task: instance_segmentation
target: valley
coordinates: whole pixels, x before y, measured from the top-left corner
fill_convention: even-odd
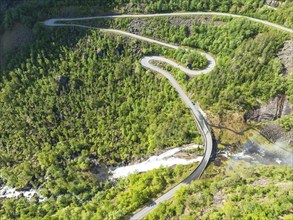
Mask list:
[[[1,25],[1,30],[9,30],[14,22],[25,21],[24,25],[29,29],[33,23],[32,35],[19,46],[6,47],[7,36],[0,44],[5,46],[5,56],[1,52],[0,103],[0,219],[38,219],[49,218],[72,219],[213,219],[291,219],[292,191],[289,186],[292,182],[292,103],[293,87],[290,63],[290,44],[292,33],[290,19],[286,20],[282,13],[293,9],[289,2],[281,3],[274,8],[267,7],[261,3],[253,4],[246,2],[241,7],[235,3],[224,10],[220,4],[207,12],[204,5],[196,6],[204,10],[190,11],[194,5],[190,2],[189,9],[183,12],[173,9],[186,7],[182,2],[174,5],[167,1],[144,3],[134,1],[130,4],[108,3],[97,9],[102,13],[94,13],[95,7],[89,10],[91,3],[86,4],[76,3],[81,12],[73,10],[70,17],[63,18],[61,12],[67,3],[56,3],[49,11],[45,0],[44,5],[25,3],[16,4],[0,14],[6,16]],[[40,8],[43,13],[16,18],[14,14],[25,13],[33,8]],[[188,150],[178,148],[187,144],[204,148]],[[175,159],[171,154],[176,151],[181,157]],[[111,179],[111,171],[117,176]]]

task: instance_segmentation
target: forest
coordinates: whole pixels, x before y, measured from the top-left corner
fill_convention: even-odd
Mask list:
[[[191,78],[187,80],[185,74],[177,70],[173,70],[173,72],[179,82],[184,85],[187,92],[194,94],[194,101],[199,101],[202,107],[206,108],[218,113],[224,110],[247,111],[254,109],[259,105],[258,99],[264,102],[279,94],[286,94],[293,103],[293,92],[291,88],[293,79],[292,75],[287,76],[283,74],[283,66],[276,54],[286,40],[290,39],[290,35],[286,33],[272,29],[245,19],[231,18],[227,18],[215,16],[187,16],[182,18],[175,17],[167,18],[151,18],[135,19],[129,18],[105,20],[98,19],[66,23],[82,23],[90,26],[97,27],[115,28],[127,31],[132,31],[137,34],[150,37],[154,39],[173,44],[185,46],[188,48],[196,48],[213,54],[217,59],[217,68],[209,74]],[[182,55],[178,56],[180,49],[174,53],[169,49],[161,48],[151,45],[152,49],[155,54],[162,54],[182,62]],[[197,63],[197,66],[204,66],[204,63]]]
[[[30,27],[34,27],[38,21],[41,21],[51,17],[64,16],[84,16],[95,15],[106,12],[111,13],[150,13],[161,12],[184,11],[214,11],[245,15],[266,20],[289,27],[293,27],[293,2],[290,0],[284,0],[278,1],[280,4],[276,10],[266,6],[265,0],[227,0],[223,1],[219,0],[199,0],[195,1],[191,0],[109,0],[53,0],[44,0],[40,1],[36,0],[23,0],[19,1],[13,1],[16,5],[6,10],[0,10],[0,18],[1,24],[0,29],[0,33],[6,29],[12,27],[17,21]],[[69,12],[66,9],[69,5],[73,12]]]
[[[264,19],[292,28],[292,1],[286,1],[276,10],[266,8],[262,0],[252,1],[235,0],[229,1],[189,1],[163,0],[157,1],[129,0],[97,1],[91,0],[23,1],[0,13],[1,25],[0,34],[19,22],[34,30],[33,42],[17,51],[6,55],[8,62],[0,69],[0,185],[7,185],[20,189],[38,189],[46,199],[43,203],[35,196],[31,201],[21,196],[9,199],[0,199],[0,218],[7,219],[66,219],[74,216],[78,219],[123,219],[183,179],[196,165],[162,168],[141,174],[135,174],[117,181],[106,181],[97,174],[101,165],[114,167],[145,158],[159,150],[188,143],[201,143],[201,139],[189,110],[179,98],[175,90],[164,77],[142,68],[138,60],[146,55],[163,55],[185,64],[190,62],[192,69],[201,69],[207,66],[207,60],[195,52],[180,50],[176,51],[125,37],[77,28],[47,28],[39,22],[52,17],[71,16],[63,9],[69,6],[77,6],[74,15],[95,15],[99,12],[147,13],[177,11],[215,11],[236,13]],[[219,115],[226,111],[248,111],[257,107],[260,100],[265,102],[279,94],[286,94],[293,103],[292,76],[283,75],[282,65],[276,54],[290,35],[243,19],[196,16],[179,19],[186,25],[179,24],[175,18],[136,19],[142,24],[138,34],[189,48],[206,51],[217,59],[217,67],[211,73],[197,77],[188,77],[180,71],[167,67],[194,101],[200,103],[201,107]],[[242,218],[246,216],[262,218],[260,210],[272,218],[283,216],[286,220],[292,200],[288,196],[288,189],[274,185],[279,181],[292,181],[292,169],[284,167],[257,168],[243,172],[243,176],[220,174],[214,178],[207,177],[178,192],[173,200],[161,206],[146,219],[163,219],[184,216],[192,219],[202,215],[205,219]],[[104,26],[130,31],[133,19],[115,19],[102,22]],[[207,212],[203,207],[212,204],[212,193],[223,190],[228,202]],[[292,129],[292,115],[279,120],[287,130]],[[269,185],[250,187],[261,176],[267,179]],[[82,23],[99,26],[101,21],[91,20]],[[262,196],[270,198],[272,203],[262,200]],[[197,200],[200,191],[203,196]],[[253,208],[247,201],[253,201]],[[194,212],[184,212],[190,209]]]
[[[90,31],[62,28],[58,30],[48,30],[43,27],[39,33],[40,38],[30,47],[24,48],[17,57],[12,57],[6,69],[1,73],[0,89],[1,87],[0,99],[3,104],[0,109],[1,181],[6,184],[19,189],[38,188],[44,197],[49,198],[46,203],[37,203],[31,206],[31,201],[24,202],[24,198],[1,201],[1,215],[9,218],[28,217],[38,209],[41,213],[36,212],[37,217],[52,216],[60,209],[72,203],[87,201],[99,192],[106,196],[111,193],[106,189],[113,190],[117,188],[97,176],[96,166],[124,164],[136,158],[142,158],[162,148],[181,145],[185,143],[200,143],[201,139],[190,113],[166,79],[156,77],[153,73],[145,71],[139,64],[137,58],[143,56],[143,49],[149,46],[143,43]],[[163,189],[171,184],[169,180],[163,180],[161,187],[148,190],[135,206],[130,207],[128,213],[147,201]],[[173,178],[181,178],[187,173],[178,167],[178,171],[170,169],[158,177],[152,172],[145,174],[150,178]],[[57,207],[49,209],[51,203],[56,203]],[[22,207],[20,212],[12,212],[8,210],[17,210]],[[130,187],[126,181],[124,188]],[[120,201],[125,201],[125,195]],[[67,36],[72,36],[69,40]]]
[[[293,216],[291,211],[292,207],[292,183],[293,179],[291,167],[273,166],[266,166],[246,167],[241,165],[236,170],[217,173],[211,170],[207,172],[216,176],[212,178],[205,178],[201,180],[195,181],[188,187],[182,188],[177,191],[174,198],[167,202],[160,204],[157,209],[144,218],[148,220],[157,219],[211,219],[278,219],[290,220]]]

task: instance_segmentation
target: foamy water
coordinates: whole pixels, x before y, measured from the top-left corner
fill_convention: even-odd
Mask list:
[[[3,186],[5,187],[0,188],[0,198],[12,198],[20,196],[21,194],[26,198],[29,200],[36,194],[38,197],[40,202],[44,201],[45,199],[38,191],[34,189],[30,189],[29,191],[19,191],[14,188],[12,188],[8,186]]]
[[[254,143],[253,141],[249,141],[244,145],[242,150],[239,152],[235,154],[231,155],[231,158],[235,160],[244,160],[249,162],[265,164],[267,165],[272,164],[286,165],[291,166],[293,167],[293,160],[292,151],[288,150],[287,151],[285,147],[280,146],[280,144],[275,144],[265,145]]]
[[[125,177],[131,174],[149,171],[160,167],[162,166],[164,167],[168,167],[181,164],[184,165],[190,164],[195,162],[199,162],[201,161],[203,157],[199,156],[193,159],[187,160],[188,159],[179,158],[173,155],[183,150],[188,150],[195,149],[199,147],[199,145],[189,145],[191,146],[183,147],[178,147],[167,151],[157,156],[151,156],[150,158],[143,162],[136,164],[117,168],[114,170],[109,172],[113,175],[109,178],[115,179],[118,178]]]

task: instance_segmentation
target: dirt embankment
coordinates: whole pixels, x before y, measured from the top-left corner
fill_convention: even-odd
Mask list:
[[[207,117],[208,118],[210,127],[211,127],[216,138],[218,143],[225,146],[234,145],[234,144],[239,142],[244,143],[247,141],[247,137],[244,135],[245,131],[251,129],[249,125],[246,124],[243,115],[245,114],[242,112],[226,112],[225,114],[217,115],[216,115],[209,111],[206,111]]]
[[[247,118],[247,114],[234,112],[227,112],[221,115],[215,115],[208,111],[206,111],[210,126],[211,127],[216,138],[218,143],[223,146],[232,146],[246,143],[250,138],[251,134],[257,133],[264,137],[267,140],[277,143],[276,142],[284,144],[281,146],[293,146],[293,129],[287,131],[279,125],[277,121],[273,121],[283,115],[292,113],[292,108],[290,105],[288,100],[284,98],[282,99],[277,97],[266,106],[262,106],[261,108],[256,110],[249,115],[253,117],[248,120]],[[255,125],[255,122],[266,122],[259,127]]]

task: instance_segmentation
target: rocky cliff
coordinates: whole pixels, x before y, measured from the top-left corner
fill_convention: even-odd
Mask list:
[[[293,39],[285,41],[283,48],[278,52],[278,56],[282,63],[284,67],[284,70],[285,74],[289,74],[289,75],[293,73]]]
[[[272,100],[266,105],[262,105],[257,109],[244,115],[245,121],[252,120],[259,122],[270,121],[275,120],[281,117],[281,116],[288,115],[293,112],[292,111],[292,107],[288,99],[285,95],[281,95],[276,97]]]

